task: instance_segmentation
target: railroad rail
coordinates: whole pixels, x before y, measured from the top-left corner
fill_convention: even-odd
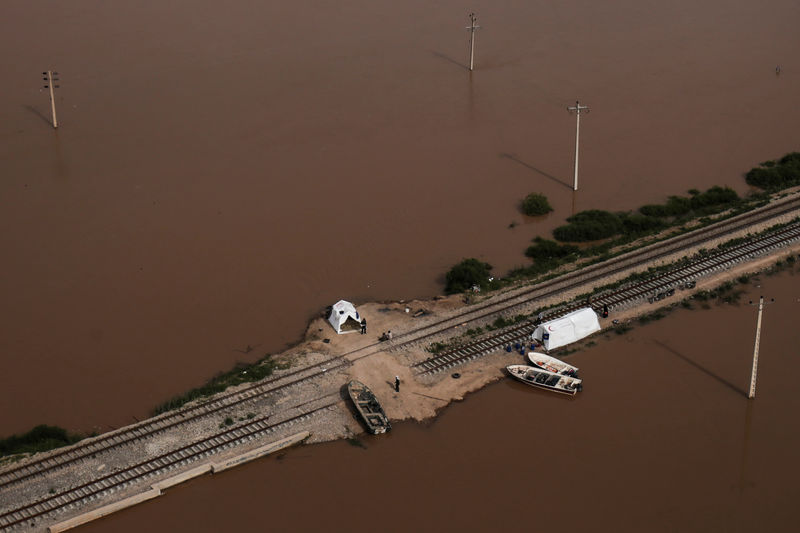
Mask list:
[[[656,301],[673,294],[675,290],[693,284],[695,280],[791,243],[800,240],[800,224],[794,224],[781,230],[702,258],[659,275],[654,276],[647,280],[592,297],[589,304],[585,302],[572,303],[546,314],[547,318],[556,318],[574,310],[590,305],[596,311],[601,312],[606,306],[610,311],[623,306],[633,305],[645,299]],[[449,349],[424,360],[412,366],[418,376],[429,376],[503,349],[524,351],[536,326],[532,321],[526,321],[520,324],[504,328],[496,333],[466,344]]]
[[[0,489],[35,476],[47,473],[85,459],[177,427],[227,409],[318,377],[325,371],[346,367],[356,359],[370,356],[385,350],[400,350],[437,336],[447,334],[449,330],[466,322],[477,322],[529,304],[537,299],[555,295],[566,290],[597,281],[616,272],[635,267],[737,230],[792,212],[800,207],[800,197],[791,197],[769,205],[673,238],[564,275],[472,306],[461,312],[397,335],[393,341],[369,344],[352,351],[249,386],[236,392],[219,395],[205,402],[181,408],[95,438],[89,439],[70,447],[34,458],[0,472]],[[533,324],[526,323],[502,331],[494,336],[475,341],[476,352],[468,354],[443,353],[414,366],[419,373],[429,374],[490,352],[500,346],[515,343],[527,338],[533,330]],[[657,297],[657,288],[672,283],[663,275],[654,287],[646,286],[647,282],[640,284],[642,291],[652,290]],[[439,370],[426,369],[421,365],[436,358]],[[607,297],[610,306],[620,305],[611,292]],[[601,300],[596,300],[595,304],[602,305]]]
[[[47,472],[64,467],[84,459],[140,440],[251,401],[290,387],[317,376],[322,372],[336,369],[349,365],[349,361],[340,357],[334,357],[250,386],[236,392],[220,395],[205,402],[168,412],[133,425],[84,441],[80,443],[0,472],[0,490],[10,485]]]
[[[472,306],[460,313],[422,326],[411,331],[396,335],[391,347],[395,351],[427,341],[467,322],[476,322],[489,317],[507,312],[514,308],[526,305],[534,299],[546,298],[582,285],[595,282],[621,271],[642,266],[653,261],[732,233],[789,213],[800,209],[800,196],[795,195],[768,205],[672,238],[652,244],[616,257],[575,270],[558,277],[509,293],[505,296],[492,299]]]
[[[160,475],[236,446],[264,436],[310,418],[332,407],[342,400],[329,402],[276,423],[269,422],[269,416],[255,419],[182,447],[138,463],[83,484],[54,494],[9,511],[0,514],[0,529],[9,531],[21,525],[29,525],[52,514],[84,505],[104,496],[155,476]]]

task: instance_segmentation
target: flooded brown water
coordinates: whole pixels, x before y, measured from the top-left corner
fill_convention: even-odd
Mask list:
[[[554,528],[590,531],[729,532],[793,530],[795,502],[800,495],[796,454],[800,441],[796,377],[800,371],[800,332],[795,328],[800,299],[798,276],[785,274],[751,289],[739,305],[713,305],[711,310],[678,311],[657,322],[636,328],[624,337],[614,334],[568,359],[579,367],[587,387],[575,399],[566,399],[505,379],[448,408],[429,426],[402,422],[385,436],[364,438],[366,450],[341,442],[297,448],[217,476],[207,476],[171,490],[163,497],[86,526],[85,532],[178,531],[340,531],[377,524],[386,531],[541,531]],[[744,303],[761,293],[778,297],[764,312],[756,400],[747,401],[756,311]]]
[[[0,278],[0,404],[4,405],[0,435],[45,422],[83,430],[106,430],[146,415],[151,407],[241,361],[279,350],[301,334],[307,319],[341,297],[356,301],[425,297],[441,292],[443,272],[466,255],[494,263],[499,273],[526,261],[522,253],[532,236],[545,235],[576,208],[627,209],[696,187],[726,184],[745,191],[741,174],[757,163],[797,149],[800,32],[795,31],[800,8],[795,1],[742,2],[525,2],[397,2],[354,0],[334,3],[159,0],[120,4],[83,0],[66,3],[5,0],[0,9],[0,78],[0,228],[3,274]],[[575,121],[564,109],[578,98],[592,108],[581,127],[581,189],[575,197],[570,190]],[[62,73],[57,96],[59,130],[50,129],[47,93],[40,91],[39,72],[50,67]],[[523,219],[517,203],[532,190],[547,194],[556,211],[542,220]],[[468,8],[479,15],[475,73],[466,72]]]

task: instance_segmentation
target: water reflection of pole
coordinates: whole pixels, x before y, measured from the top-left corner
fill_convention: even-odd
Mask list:
[[[472,73],[471,71],[467,73],[469,77],[468,90],[468,96],[469,116],[470,120],[474,120],[474,93],[473,84]]]
[[[67,178],[68,170],[65,163],[62,151],[61,140],[59,136],[57,129],[53,138],[55,153],[55,175],[59,178]]]
[[[576,189],[574,189],[572,195],[572,213],[570,214],[575,215],[576,213],[576,198],[577,194]]]
[[[755,342],[753,357],[753,362],[751,376],[750,388],[748,398],[753,399],[755,395],[757,376],[757,371],[759,350],[762,314],[765,303],[764,302],[764,297],[760,295],[758,306],[758,312]],[[775,299],[771,299],[769,303],[773,303]],[[750,305],[754,305],[752,301],[749,301]]]
[[[573,190],[578,190],[578,176],[579,132],[580,116],[582,111],[589,112],[588,106],[581,106],[577,100],[576,105],[567,108],[569,112],[575,112],[576,116],[576,135],[575,152],[574,175],[574,181]]]
[[[740,467],[740,474],[739,487],[740,495],[743,493],[746,482],[746,471],[748,452],[750,433],[751,431],[753,402],[747,402],[745,422],[743,442],[742,455]]]
[[[470,30],[470,47],[469,66],[469,70],[473,72],[474,60],[474,54],[475,32],[480,26],[476,26],[476,16],[474,12],[469,14],[471,25],[465,29]]]

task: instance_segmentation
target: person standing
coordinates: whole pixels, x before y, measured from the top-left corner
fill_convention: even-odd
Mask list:
[[[393,336],[391,330],[389,330],[387,334],[387,338],[390,342],[391,341]]]
[[[362,318],[361,321],[361,334],[366,334],[367,328],[367,322],[365,318]]]
[[[399,376],[395,376],[395,391],[398,392],[399,392],[400,383],[400,379]]]

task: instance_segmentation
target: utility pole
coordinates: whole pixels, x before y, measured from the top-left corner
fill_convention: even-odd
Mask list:
[[[54,85],[54,82],[59,81],[59,78],[54,77],[59,74],[53,71],[49,71],[43,72],[44,77],[43,80],[49,83],[43,87],[45,88],[49,88],[51,106],[52,114],[52,119],[54,129],[57,129],[58,125],[57,121],[56,112],[54,93],[54,88],[60,88],[60,85]]]
[[[474,61],[474,53],[475,31],[481,27],[476,25],[477,18],[474,12],[470,12],[469,16],[471,24],[468,28],[467,26],[466,29],[470,30],[470,46],[469,67],[469,71],[473,71]]]
[[[579,132],[580,116],[582,112],[589,112],[589,106],[581,106],[576,99],[576,105],[567,108],[570,113],[575,112],[576,116],[576,135],[575,152],[574,175],[573,191],[577,191],[578,187],[578,177],[579,143]]]
[[[750,388],[748,396],[749,400],[755,398],[759,349],[760,340],[761,324],[762,314],[765,303],[764,302],[764,297],[760,296],[758,304],[758,311],[756,332],[751,377]],[[773,303],[775,299],[771,299],[769,303]],[[751,300],[748,304],[754,305]]]

